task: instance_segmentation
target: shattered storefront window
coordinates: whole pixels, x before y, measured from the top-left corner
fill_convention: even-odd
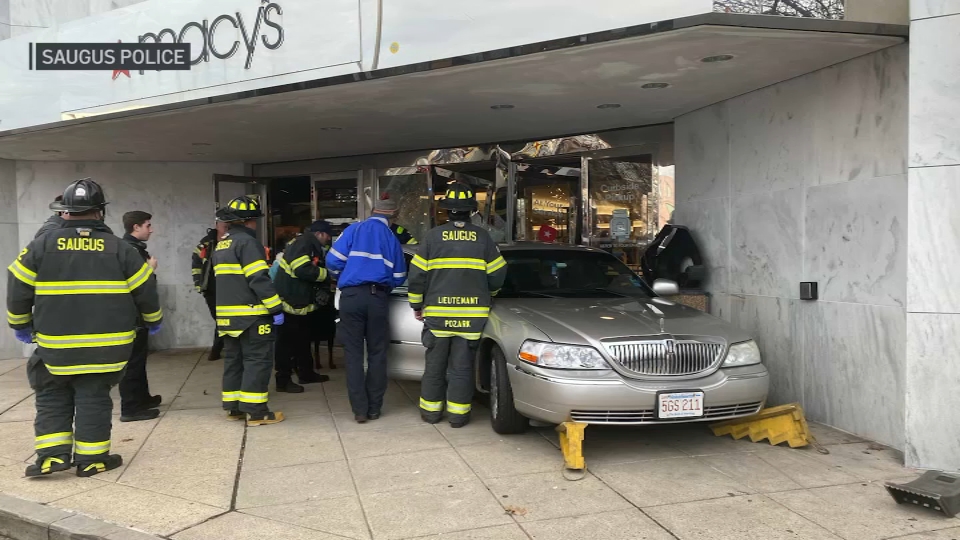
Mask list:
[[[843,19],[845,12],[843,0],[714,0],[714,11],[719,12],[784,16],[829,19]]]
[[[381,194],[386,193],[399,204],[399,211],[394,222],[408,230],[415,238],[422,239],[430,227],[429,216],[431,209],[430,193],[428,188],[427,177],[426,173],[401,174],[407,170],[392,170],[387,173],[398,173],[394,175],[379,176]]]

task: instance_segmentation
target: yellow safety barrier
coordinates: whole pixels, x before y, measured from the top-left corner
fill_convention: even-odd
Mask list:
[[[802,408],[798,403],[763,409],[756,414],[748,417],[711,424],[710,427],[715,436],[731,435],[735,439],[740,439],[749,435],[752,442],[758,442],[765,439],[772,445],[778,445],[787,442],[791,448],[803,447],[812,444],[816,444],[815,440],[810,433]]]
[[[577,480],[582,479],[585,474],[586,467],[582,449],[582,443],[584,439],[584,431],[587,426],[587,423],[575,422],[571,421],[562,423],[555,428],[559,435],[560,446],[565,462],[564,477],[570,480]],[[568,476],[569,472],[580,473],[579,476]]]

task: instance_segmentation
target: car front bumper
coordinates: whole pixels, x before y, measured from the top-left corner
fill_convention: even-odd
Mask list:
[[[571,420],[592,424],[630,425],[700,421],[714,421],[750,415],[762,409],[768,394],[770,376],[762,364],[746,367],[721,369],[702,378],[668,381],[601,378],[581,379],[546,369],[509,364],[508,370],[516,408],[523,415],[533,419],[556,424]],[[660,420],[656,416],[657,393],[664,391],[686,391],[697,390],[704,392],[704,417]]]

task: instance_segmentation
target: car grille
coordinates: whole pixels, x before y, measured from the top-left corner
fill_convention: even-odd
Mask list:
[[[573,421],[595,424],[636,424],[661,422],[656,417],[652,408],[647,410],[617,411],[594,411],[576,410],[571,412],[571,417]],[[685,418],[679,420],[715,420],[754,414],[761,408],[762,402],[717,406],[705,406],[703,417],[693,418]],[[663,422],[675,422],[678,420],[666,420]]]
[[[623,368],[632,373],[643,376],[682,376],[695,375],[709,370],[719,364],[726,347],[725,342],[705,337],[689,337],[665,338],[659,336],[652,338],[621,338],[603,341],[606,350]]]

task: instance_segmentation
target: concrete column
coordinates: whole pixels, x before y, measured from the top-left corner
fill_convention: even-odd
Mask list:
[[[0,298],[5,304],[7,284],[6,268],[19,253],[18,236],[18,218],[16,172],[15,161],[0,159],[0,269],[4,270],[4,275],[0,281]],[[0,321],[0,359],[20,357],[23,349],[15,339],[13,333],[9,330],[4,316]]]
[[[906,459],[909,466],[960,471],[960,392],[960,286],[957,282],[957,269],[960,265],[960,126],[956,119],[960,116],[960,0],[911,0],[909,156],[909,217],[907,311],[906,430]]]

